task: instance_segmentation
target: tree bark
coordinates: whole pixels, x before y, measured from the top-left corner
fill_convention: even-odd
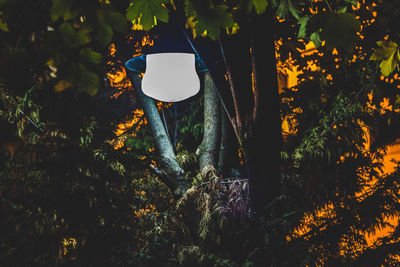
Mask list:
[[[223,177],[227,177],[231,175],[231,171],[234,155],[238,154],[233,149],[235,140],[234,139],[233,130],[228,117],[225,111],[221,105],[221,133],[219,153],[218,160],[218,168],[220,172]]]
[[[128,75],[135,87],[137,97],[138,97],[149,125],[155,141],[157,150],[158,150],[161,156],[161,168],[165,171],[165,175],[160,173],[160,177],[164,182],[176,196],[180,196],[184,194],[187,188],[184,176],[184,172],[177,162],[176,156],[169,138],[167,134],[156,106],[154,103],[153,99],[147,96],[142,92],[141,85],[141,79],[140,74],[128,70]]]
[[[254,104],[250,127],[245,147],[245,157],[249,178],[249,192],[252,209],[259,215],[263,212],[264,206],[276,198],[280,193],[280,158],[282,138],[281,129],[280,100],[278,90],[274,37],[272,31],[266,31],[265,28],[273,28],[272,14],[266,12],[260,16],[254,14],[250,21],[250,40],[253,82],[253,86]]]
[[[220,101],[216,89],[215,85],[209,73],[207,71],[204,75],[204,133],[202,142],[198,148],[199,156],[199,160],[200,170],[201,170],[208,165],[210,165],[216,168],[218,164],[218,157],[220,137],[220,120],[221,122],[220,114],[221,116]]]
[[[174,137],[173,145],[175,148],[177,147],[178,139],[179,120],[178,115],[179,117],[178,103],[175,103],[174,108],[174,134],[173,139]]]

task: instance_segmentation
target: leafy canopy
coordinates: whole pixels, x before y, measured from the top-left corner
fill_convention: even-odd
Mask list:
[[[71,87],[92,95],[96,94],[103,78],[103,71],[101,65],[103,61],[101,55],[106,47],[113,42],[114,33],[126,33],[130,24],[139,25],[146,31],[150,30],[160,22],[169,22],[170,12],[175,10],[183,12],[186,19],[186,27],[191,28],[195,38],[205,37],[215,40],[223,34],[235,34],[240,28],[240,19],[244,17],[271,15],[283,19],[293,26],[299,39],[312,41],[318,49],[324,42],[329,49],[337,48],[350,55],[358,37],[357,33],[360,29],[360,23],[353,13],[351,7],[357,5],[356,1],[350,0],[334,1],[324,1],[326,12],[308,12],[316,4],[310,1],[274,0],[211,1],[189,0],[127,0],[122,4],[115,1],[95,1],[91,5],[77,0],[52,0],[43,5],[42,13],[49,15],[41,23],[41,29],[33,33],[23,32],[17,27],[13,26],[13,36],[18,35],[8,46],[12,47],[27,37],[18,36],[31,34],[31,38],[37,37],[34,42],[42,39],[45,44],[41,53],[45,67],[49,69],[47,79],[53,83],[54,90],[58,92],[65,90]],[[1,0],[0,6],[4,11],[0,11],[0,33],[8,35],[13,19],[13,9],[22,11],[23,1]],[[378,55],[380,50],[392,48],[379,47],[371,59],[380,61],[382,74],[386,76],[393,72],[398,63],[399,57],[397,52],[389,53],[387,58]],[[183,6],[183,10],[178,10],[179,6]],[[9,68],[5,62],[3,68]]]

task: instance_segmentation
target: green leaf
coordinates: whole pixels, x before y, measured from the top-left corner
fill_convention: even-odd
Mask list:
[[[357,0],[344,0],[345,3],[348,3],[354,5],[352,6],[357,6]]]
[[[395,103],[395,107],[399,107],[400,105],[400,97],[399,95],[396,99]]]
[[[53,22],[60,18],[61,17],[63,17],[64,21],[67,21],[71,19],[72,17],[71,9],[72,1],[68,0],[52,0],[53,4],[51,10],[50,9],[51,15],[51,21]]]
[[[380,66],[381,72],[385,77],[390,75],[395,69],[399,62],[397,58],[397,55],[396,57],[394,52],[388,59],[384,60],[381,61]]]
[[[303,17],[301,17],[298,19],[298,23],[300,26],[298,32],[298,38],[303,39],[305,39],[307,37],[306,30],[307,23],[309,19],[309,17],[307,16]]]
[[[310,37],[310,41],[312,41],[317,49],[318,48],[321,46],[322,42],[321,40],[318,32],[315,32],[311,34]]]
[[[228,6],[224,5],[219,5],[200,14],[196,15],[195,19],[197,22],[195,28],[197,33],[202,34],[206,33],[211,39],[216,40],[220,34],[221,28],[223,29],[230,28],[234,26],[234,22],[233,17],[231,13],[227,11]]]
[[[291,13],[294,18],[299,19],[298,11],[295,8],[291,0],[281,0],[276,11],[276,15],[280,18],[282,19],[286,18],[289,13]]]
[[[67,46],[72,48],[84,45],[90,42],[90,36],[89,38],[90,29],[88,28],[83,27],[80,29],[74,29],[70,23],[69,23],[64,22],[66,23],[64,23],[60,25],[59,30],[62,40]]]
[[[96,94],[99,88],[100,84],[100,80],[97,74],[88,70],[83,64],[79,64],[79,68],[80,74],[79,80],[77,83],[77,88],[79,91],[87,93],[87,94],[92,96]]]
[[[377,45],[379,48],[375,49],[374,52],[370,58],[370,60],[375,60],[380,61],[386,59],[387,59],[394,53],[398,50],[398,46],[395,42],[389,41],[379,41],[378,40]]]
[[[9,30],[6,22],[4,21],[0,18],[0,30],[6,32],[10,31]]]
[[[126,19],[121,13],[109,10],[99,10],[97,13],[100,23],[104,23],[108,24],[115,30],[122,33],[127,32],[128,28]]]
[[[346,13],[347,11],[347,6],[345,6],[340,8],[337,10],[338,15],[339,14]]]
[[[195,15],[195,9],[191,1],[189,0],[185,0],[184,4],[184,8],[185,16],[188,18],[194,15]]]
[[[79,55],[82,60],[87,63],[100,64],[102,61],[102,55],[99,53],[94,51],[90,48],[85,48],[81,50]]]
[[[268,1],[266,0],[251,0],[251,2],[255,9],[257,14],[261,14],[265,12],[267,5],[268,7]]]
[[[164,5],[169,1],[165,0],[133,0],[127,10],[126,17],[129,21],[138,23],[138,24],[142,25],[144,30],[146,31],[150,30],[153,26],[155,26],[158,20],[165,22],[168,22],[169,17],[168,10]]]
[[[333,12],[322,12],[324,13],[319,13],[310,18],[307,24],[307,35],[310,35],[311,40],[311,34],[316,33],[319,35],[320,40],[325,40],[327,47],[331,49],[336,48],[340,48],[347,52],[351,52],[355,43],[357,39],[357,33],[360,29],[361,25],[354,15],[347,13],[342,13],[338,14]]]
[[[102,44],[106,46],[112,42],[113,32],[111,26],[105,23],[100,23],[95,35],[96,39]]]
[[[380,66],[381,72],[385,77],[390,75],[395,69],[399,64],[400,60],[400,54],[399,49],[397,43],[390,41],[378,41],[377,44],[379,48],[375,49],[373,54],[371,55],[370,60],[373,60],[380,61]]]

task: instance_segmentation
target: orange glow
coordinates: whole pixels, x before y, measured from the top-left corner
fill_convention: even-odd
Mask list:
[[[107,76],[111,83],[111,86],[115,86],[120,83],[126,78],[126,74],[125,69],[121,69],[123,70],[118,70],[114,73],[107,73]]]
[[[112,43],[109,47],[109,52],[110,56],[115,56],[116,51],[117,51],[114,43]]]
[[[149,204],[148,207],[147,207],[143,209],[138,209],[134,211],[134,215],[137,217],[140,217],[145,215],[150,212],[152,212],[156,214],[157,217],[158,213],[156,210],[156,206],[152,204]],[[140,192],[143,193],[143,192],[145,193],[144,191]],[[141,194],[143,195],[145,194]]]
[[[334,206],[328,203],[315,213],[309,213],[305,214],[299,226],[293,231],[291,236],[285,237],[289,242],[293,237],[297,237],[305,235],[314,229],[320,227],[316,222],[322,222],[327,220],[333,216],[335,211]],[[400,138],[396,143],[387,147],[387,152],[383,159],[383,175],[392,173],[397,165],[393,160],[400,160]],[[364,233],[367,243],[367,247],[372,245],[379,238],[390,235],[393,230],[392,226],[383,228],[375,229],[375,233],[371,234]],[[284,68],[280,72],[285,74],[286,84],[288,88],[295,86],[298,82],[297,76],[303,72],[296,67],[289,69],[293,72],[289,72]],[[282,133],[284,137],[290,134],[296,134],[296,121],[291,117],[288,116],[282,120]],[[368,195],[369,190],[376,182],[376,180],[365,181],[365,186],[361,191],[356,193],[354,196],[360,200]],[[392,111],[393,107],[389,102],[389,98],[384,98],[380,103],[379,108],[382,114],[388,111]],[[365,151],[369,151],[370,141],[370,136],[368,128],[359,120],[360,125],[364,125],[362,128],[364,132],[365,145],[364,147]],[[304,56],[319,52],[311,41],[302,52]],[[376,106],[372,104],[373,92],[367,94],[369,101],[365,107],[376,110]],[[394,74],[392,79],[381,76],[380,79],[390,83],[400,79],[399,74]],[[395,217],[383,219],[394,227],[398,224],[399,218]],[[309,61],[307,68],[313,71],[318,70],[317,66],[314,61]],[[346,249],[346,243],[343,239],[341,246],[343,249],[340,253],[345,253]],[[338,162],[339,164],[345,160],[345,157],[350,157],[353,155],[343,155]],[[332,74],[326,74],[326,80],[333,80]],[[278,67],[278,82],[280,91],[283,83],[279,83],[279,69]],[[339,55],[338,51],[334,49],[331,55]],[[354,55],[350,62],[355,62],[357,57]],[[356,9],[360,9],[360,3],[358,2]],[[360,251],[365,248],[361,247],[357,249]],[[277,65],[283,65],[279,60]],[[335,68],[339,68],[338,64]],[[386,35],[385,39],[389,38]],[[340,61],[337,58],[336,62]]]
[[[110,98],[114,98],[116,99],[125,91],[130,91],[134,89],[132,84],[127,76],[126,71],[123,65],[119,60],[115,60],[117,50],[114,43],[108,47],[109,51],[109,55],[114,59],[108,62],[108,65],[113,69],[105,75],[110,82],[110,86],[117,90]],[[132,117],[128,118],[125,122],[118,124],[114,132],[117,137],[109,142],[113,145],[115,150],[122,148],[126,139],[131,136],[135,136],[140,127],[147,124],[146,118],[144,116],[143,110],[137,109],[132,112]],[[139,41],[134,44],[135,51],[132,57],[137,56],[141,54],[142,47],[147,45],[152,46],[154,43],[147,34]],[[156,104],[159,110],[165,107],[168,107],[172,104],[162,104],[161,102]],[[132,30],[142,30],[141,26],[137,24],[133,24]],[[129,36],[129,40],[134,40],[133,36]]]
[[[114,147],[116,150],[121,148],[124,147],[124,143],[127,138],[131,136],[137,136],[136,132],[140,129],[140,127],[147,124],[147,120],[144,116],[144,112],[140,109],[136,109],[133,113],[133,117],[124,122],[125,123],[118,124],[116,130],[113,132],[115,133],[117,137],[111,141],[110,142]],[[129,129],[129,134],[126,134]]]

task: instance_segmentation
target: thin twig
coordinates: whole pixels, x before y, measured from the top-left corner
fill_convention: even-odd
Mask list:
[[[244,182],[249,180],[247,179],[239,179],[237,180],[223,180],[219,183],[224,184],[228,184],[238,182]],[[206,185],[210,183],[210,181],[206,182],[204,182],[196,186],[196,187],[200,187],[204,185]]]
[[[325,1],[327,5],[329,10],[332,12],[332,9],[328,1],[329,0],[325,0]]]
[[[240,109],[239,104],[238,97],[236,93],[235,86],[234,86],[232,74],[226,59],[224,50],[222,46],[221,40],[218,37],[218,43],[221,53],[227,73],[226,72],[228,79],[233,99],[234,104],[236,121],[235,126],[240,127],[238,128],[242,127],[242,124],[240,114]]]
[[[42,132],[44,132],[44,130],[38,125],[28,116],[21,110],[18,108],[17,111],[19,112],[28,119],[31,124],[32,124]]]
[[[365,88],[366,87],[362,87],[350,102],[346,107],[345,110],[347,111],[350,107],[350,106],[354,104],[359,95]],[[335,124],[337,120],[336,119],[331,123],[330,128],[332,128],[334,124]]]

